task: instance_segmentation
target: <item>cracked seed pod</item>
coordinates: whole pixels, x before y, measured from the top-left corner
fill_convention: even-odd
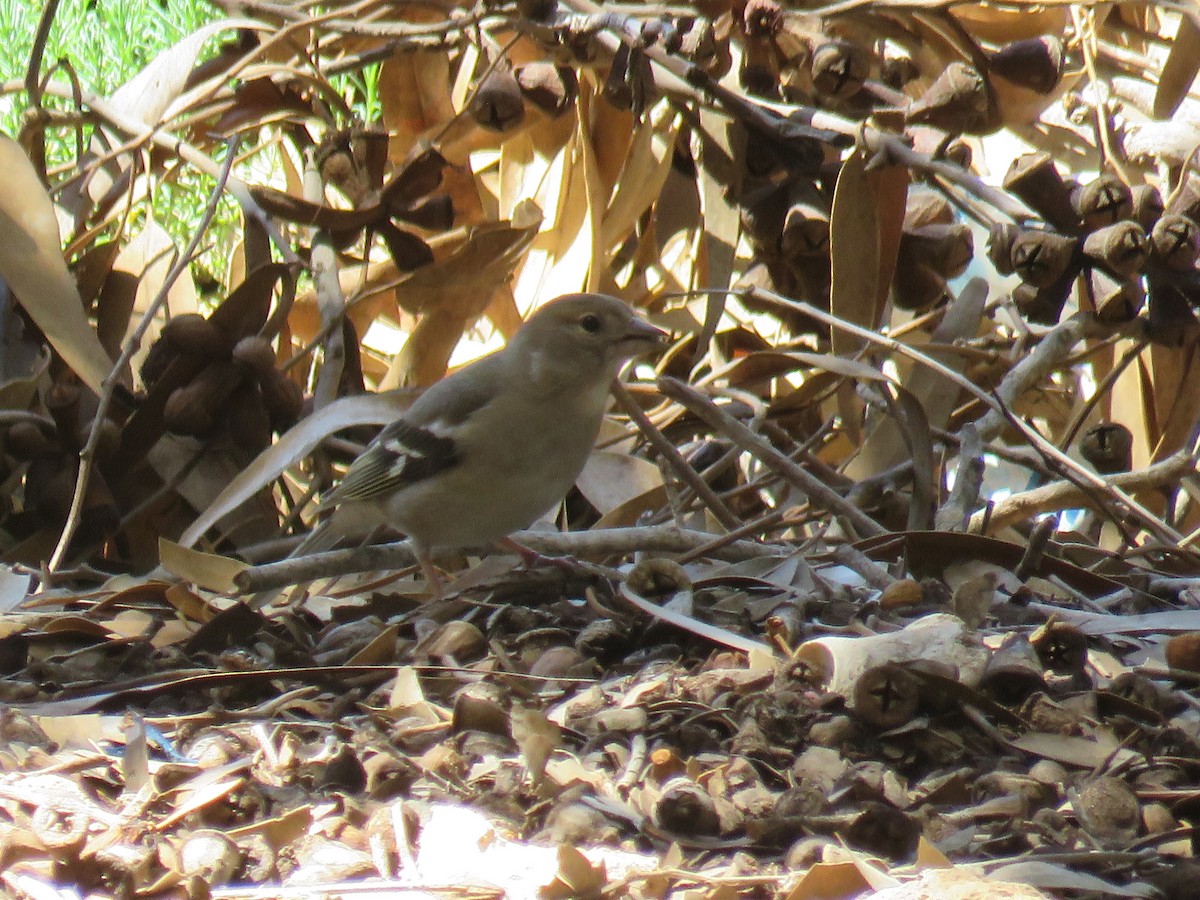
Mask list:
[[[920,68],[908,53],[899,53],[889,45],[885,50],[881,64],[880,81],[884,85],[900,92],[912,81],[920,76]]]
[[[882,730],[898,727],[914,719],[920,704],[920,684],[912,674],[900,666],[885,664],[864,671],[854,686],[853,708],[855,713],[870,725]]]
[[[718,80],[728,73],[732,65],[732,54],[729,47],[728,34],[718,36],[711,20],[707,18],[696,18],[680,29],[680,41],[679,53],[700,67],[711,77]]]
[[[1058,281],[1043,287],[1035,287],[1029,284],[1018,285],[1012,292],[1012,299],[1027,320],[1036,324],[1053,325],[1059,321],[1070,292],[1070,279],[1065,277]]]
[[[812,183],[807,181],[793,183],[789,191],[791,203],[784,216],[778,240],[781,253],[786,257],[827,256],[829,251],[829,208]]]
[[[1010,260],[1014,271],[1026,284],[1041,288],[1057,284],[1075,263],[1078,245],[1076,240],[1049,231],[1027,230],[1018,234],[1012,242],[1010,253]]]
[[[704,836],[711,837],[720,834],[720,817],[712,798],[702,786],[682,778],[678,778],[669,782],[664,788],[653,810],[653,819],[656,825],[670,833],[685,836]]]
[[[1184,181],[1183,185],[1171,193],[1165,212],[1173,214],[1183,215],[1196,221],[1200,221],[1200,179],[1192,177]]]
[[[641,595],[657,597],[691,590],[691,580],[685,569],[673,560],[659,557],[651,557],[638,563],[626,576],[626,581],[630,589]]]
[[[244,378],[244,370],[231,360],[212,362],[189,384],[174,391],[168,399],[163,409],[163,421],[167,428],[174,433],[195,436],[206,434],[215,426],[227,400]]]
[[[604,82],[602,94],[609,103],[618,109],[640,115],[652,101],[653,79],[651,63],[642,47],[622,43],[618,47]]]
[[[258,386],[252,382],[246,382],[239,387],[228,401],[228,424],[230,433],[237,445],[252,454],[257,454],[270,445],[272,429],[270,419]]]
[[[181,354],[206,359],[214,359],[229,355],[231,349],[231,342],[221,329],[202,315],[194,313],[189,313],[175,316],[163,327],[162,338]]]
[[[1132,192],[1128,185],[1112,174],[1103,174],[1078,189],[1072,198],[1073,206],[1084,224],[1085,230],[1091,231],[1115,224],[1132,216],[1133,210]]]
[[[548,62],[532,62],[516,70],[516,79],[526,100],[553,118],[561,116],[572,108],[578,93],[578,83],[574,70],[568,67],[557,66]]]
[[[1083,672],[1086,666],[1088,657],[1087,638],[1080,629],[1064,622],[1052,620],[1037,628],[1030,637],[1030,641],[1036,651],[1044,667],[1057,674],[1070,674]]]
[[[581,653],[595,658],[602,663],[616,661],[629,650],[631,635],[626,625],[611,618],[599,618],[591,621],[580,631],[575,641],[575,647]]]
[[[1152,260],[1170,271],[1185,272],[1193,269],[1200,252],[1200,229],[1194,221],[1184,216],[1176,215],[1164,215],[1155,222],[1150,233],[1150,248]]]
[[[900,254],[931,268],[945,278],[953,278],[963,273],[974,257],[973,235],[970,228],[963,222],[944,224],[930,224],[911,230],[906,229],[902,234],[900,242]]]
[[[1012,246],[1016,238],[1022,232],[1019,227],[1010,223],[995,223],[990,227],[986,255],[992,263],[998,274],[1007,276],[1014,273],[1015,269],[1012,262]]]
[[[512,131],[524,121],[525,109],[520,85],[512,72],[501,65],[488,74],[476,89],[469,108],[471,117],[481,126],[496,132]]]
[[[1052,34],[1041,37],[1014,41],[1005,45],[988,56],[989,68],[991,72],[1018,86],[1027,88],[1043,95],[1051,93],[1058,85],[1063,76],[1063,45],[1061,39]]]
[[[1131,187],[1131,193],[1133,210],[1131,218],[1149,232],[1164,213],[1164,204],[1161,194],[1157,188],[1151,185],[1142,184]]]
[[[78,861],[80,851],[87,840],[89,828],[89,818],[83,810],[73,810],[50,803],[37,806],[30,821],[30,832],[39,841],[52,858],[63,862]]]
[[[958,134],[948,133],[926,126],[912,126],[908,132],[915,138],[914,149],[928,153],[936,160],[949,162],[965,170],[969,170],[972,164],[973,152],[969,144]],[[930,147],[925,142],[935,135],[937,139]]]
[[[1120,423],[1107,422],[1093,426],[1086,431],[1080,442],[1080,452],[1083,457],[1099,474],[1112,474],[1129,471],[1132,464],[1132,434],[1128,428]]]
[[[642,23],[641,29],[640,40],[643,46],[649,47],[659,43],[667,53],[676,53],[682,45],[682,35],[673,22],[663,18],[655,18]]]
[[[272,428],[277,434],[285,431],[297,422],[303,409],[304,397],[300,386],[278,370],[274,369],[259,381],[259,386]]]
[[[8,427],[4,434],[6,451],[18,460],[25,461],[58,455],[62,450],[60,442],[39,424],[28,421],[18,421]]]
[[[947,291],[947,285],[945,277],[932,267],[908,255],[899,257],[893,279],[891,298],[895,306],[901,309],[912,311],[922,311],[932,308],[943,300]]]
[[[1082,246],[1084,254],[1123,278],[1132,278],[1143,270],[1149,257],[1150,247],[1146,232],[1136,223],[1128,219],[1092,232],[1085,237]]]
[[[828,100],[845,100],[859,93],[870,73],[870,61],[868,55],[857,46],[846,41],[834,40],[819,45],[813,50],[810,67],[813,87],[817,97]]]
[[[949,224],[955,220],[956,211],[941,192],[913,187],[907,196],[903,227],[908,230],[915,230],[927,225],[938,224]]]
[[[1093,268],[1087,273],[1096,315],[1098,320],[1114,324],[1132,321],[1146,303],[1140,280],[1113,276],[1107,270],[1100,268]]]
[[[1071,192],[1048,153],[1029,153],[1014,159],[1004,177],[1002,184],[1005,190],[1015,195],[1056,229],[1065,233],[1073,232],[1079,228],[1079,218],[1071,201]]]
[[[954,136],[945,146],[938,157],[951,163],[966,171],[972,170],[974,158],[971,144],[959,136]]]
[[[773,98],[779,96],[780,80],[779,64],[773,45],[768,39],[756,38],[747,35],[743,41],[743,56],[738,75],[740,84],[748,93],[762,97]]]
[[[335,187],[345,195],[355,207],[369,205],[383,183],[387,154],[388,135],[383,129],[356,127],[330,132],[316,149],[314,159],[324,183]]]
[[[743,12],[743,26],[747,35],[756,38],[769,38],[778,34],[783,24],[783,13],[778,0],[747,0]]]
[[[973,67],[960,61],[951,62],[919,99],[909,106],[905,116],[907,123],[929,125],[954,133],[983,133],[994,128],[994,112],[986,79]]]
[[[807,204],[796,204],[788,210],[779,240],[781,252],[787,257],[826,257],[829,252],[829,222],[828,213]]]
[[[979,686],[989,696],[997,702],[1007,706],[1017,706],[1037,691],[1046,691],[1042,665],[1032,645],[1024,635],[1014,635],[1009,636],[993,653],[989,659]]]

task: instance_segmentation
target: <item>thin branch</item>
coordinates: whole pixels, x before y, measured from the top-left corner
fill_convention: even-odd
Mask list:
[[[1043,514],[1087,505],[1092,498],[1090,492],[1070,481],[1060,480],[1007,497],[995,503],[991,509],[985,533],[994,533],[998,530]],[[1143,469],[1110,476],[1104,480],[1107,486],[1129,492],[1177,485],[1180,479],[1196,472],[1196,461],[1191,451],[1181,451],[1157,463],[1151,464]],[[984,510],[972,514],[969,531],[984,534]]]
[[[714,534],[665,525],[661,526],[606,529],[584,532],[520,532],[512,536],[523,545],[542,554],[578,557],[603,557],[624,555],[635,552],[682,553],[711,544]],[[237,576],[238,587],[244,593],[254,593],[327,577],[411,567],[415,561],[409,541],[367,546],[303,556],[246,569]],[[741,540],[730,543],[713,552],[715,558],[733,561],[788,554],[792,547]]]
[[[691,488],[719,522],[728,530],[739,529],[743,524],[695,469],[686,461],[672,442],[655,426],[623,385],[615,380],[611,390],[618,404],[636,425],[648,442],[663,458],[680,479]]]
[[[985,441],[1008,424],[1018,429],[1035,448],[1069,478],[1079,484],[1089,486],[1125,505],[1146,530],[1171,543],[1178,543],[1183,536],[1115,484],[1109,482],[1068,456],[1010,410],[1003,397],[1015,397],[1050,371],[1055,369],[1067,351],[1083,338],[1094,322],[1089,316],[1079,314],[1061,323],[1045,336],[1038,348],[1014,367],[994,393],[984,391],[964,375],[914,348],[889,337],[852,324],[810,304],[793,300],[760,288],[754,288],[749,292],[760,300],[794,309],[833,327],[841,329],[875,345],[881,346],[932,369],[969,392],[990,409],[976,425]]]
[[[683,382],[667,377],[660,377],[658,384],[663,394],[680,403],[715,429],[761,460],[809,498],[810,502],[846,519],[858,533],[864,536],[873,536],[887,533],[885,529],[863,511],[849,503],[838,493],[778,450],[774,446],[713,403],[710,399]]]
[[[52,573],[60,566],[78,526],[91,475],[91,469],[101,432],[99,425],[105,417],[121,374],[142,344],[142,340],[158,312],[165,303],[170,289],[175,281],[191,262],[192,257],[215,214],[235,157],[233,143],[227,145],[225,163],[217,174],[217,181],[206,208],[188,244],[166,276],[158,293],[149,304],[138,325],[126,340],[119,357],[102,383],[97,409],[88,438],[79,455],[80,462],[72,503],[57,544],[46,569]]]
[[[287,264],[298,265],[303,264],[291,247],[283,238],[276,225],[252,196],[249,185],[226,170],[229,166],[219,166],[204,152],[171,133],[148,125],[116,109],[110,102],[90,91],[81,90],[79,101],[110,125],[120,131],[173,153],[201,172],[213,178],[234,197],[246,215],[255,219],[261,224]],[[46,91],[54,95],[70,98],[71,94],[60,85],[52,83],[46,86]]]
[[[59,0],[48,0],[44,4],[35,34],[25,75],[25,88],[32,108],[41,109],[42,92],[40,81],[41,68],[46,46],[59,4]]]

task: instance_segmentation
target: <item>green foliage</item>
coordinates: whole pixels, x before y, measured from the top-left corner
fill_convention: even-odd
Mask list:
[[[40,66],[41,77],[74,81],[100,96],[107,96],[145,67],[158,53],[219,16],[219,11],[203,2],[143,2],[139,0],[62,0],[57,10]],[[188,170],[154,190],[153,204],[155,216],[179,243],[186,241],[204,208],[212,184]],[[0,42],[0,72],[5,79],[23,83],[44,4],[32,0],[0,0],[0,21],[6,22],[5,40]],[[92,127],[53,126],[46,131],[46,161],[53,180],[56,172],[71,171],[76,160],[77,142],[86,148]],[[15,137],[22,127],[29,100],[23,89],[0,96],[0,130]],[[233,235],[238,215],[234,202],[226,201],[218,216],[218,231]],[[219,271],[223,268],[224,249],[214,247],[205,252],[202,266]],[[72,102],[47,95],[44,106],[65,113],[75,112]]]
[[[61,64],[69,67],[79,82],[100,95],[107,95],[147,64],[161,50],[171,45],[218,16],[218,11],[204,2],[145,2],[141,0],[62,0],[57,10],[42,62],[42,76]],[[0,71],[6,79],[23,79],[28,66],[33,42],[44,4],[33,0],[0,0],[0,21],[5,22],[5,39],[0,42]],[[0,127],[12,135],[19,130],[26,99],[22,94],[0,99]]]
[[[41,77],[74,82],[101,96],[107,96],[151,62],[156,55],[222,14],[202,0],[147,2],[143,0],[62,0],[57,10],[40,67]],[[5,40],[0,41],[0,80],[7,82],[7,89],[0,93],[0,130],[14,137],[21,131],[29,101],[22,87],[44,3],[33,0],[0,0],[0,20],[5,23]],[[174,171],[153,187],[153,214],[179,244],[186,242],[200,217],[213,186],[210,179],[184,167]],[[224,196],[211,232],[214,242],[205,244],[196,265],[201,282],[222,276],[228,258],[229,246],[240,231],[240,214],[234,201]],[[46,163],[53,182],[74,170],[78,146],[86,147],[93,129],[89,124],[57,124],[46,131]],[[359,121],[377,120],[381,114],[378,90],[378,64],[359,72],[343,75],[331,80]],[[48,96],[43,99],[46,108],[68,114],[75,112],[72,102]]]

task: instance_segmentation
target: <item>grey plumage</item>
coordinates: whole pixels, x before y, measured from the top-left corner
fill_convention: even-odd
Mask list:
[[[371,527],[386,522],[409,536],[436,593],[440,586],[428,558],[434,548],[482,545],[497,541],[529,525],[559,502],[577,478],[594,444],[606,405],[609,386],[623,362],[660,342],[665,334],[636,316],[623,301],[601,294],[576,294],[550,301],[535,313],[504,348],[431,385],[398,421],[387,426],[353,463],[341,483],[322,500],[322,508],[336,510],[292,554],[310,553],[333,545],[343,535],[363,536]]]

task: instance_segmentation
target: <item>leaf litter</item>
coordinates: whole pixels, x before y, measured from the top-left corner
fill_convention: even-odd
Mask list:
[[[10,188],[1,203],[0,553],[0,880],[14,897],[768,897],[1192,896],[1198,797],[1197,393],[1189,389],[1197,339],[1196,25],[1187,13],[1149,6],[840,3],[798,10],[764,0],[651,8],[571,0],[449,8],[333,3],[320,12],[240,0],[105,99],[55,73],[6,88],[46,111],[75,101],[89,116],[71,172],[47,172],[45,142],[81,126],[71,117],[35,116],[2,146]],[[402,540],[279,562],[358,447],[449,365],[483,352],[554,295],[583,289],[618,294],[674,334],[671,347],[628,371],[594,459],[555,517],[521,537],[535,551],[576,557],[578,567],[524,569],[504,555],[469,552],[439,560],[456,577],[450,597],[431,603]],[[137,210],[184,168],[208,176],[244,213],[227,269],[203,298],[187,261],[212,236],[206,213],[186,248]],[[376,78],[381,120],[362,122],[338,77]]]

